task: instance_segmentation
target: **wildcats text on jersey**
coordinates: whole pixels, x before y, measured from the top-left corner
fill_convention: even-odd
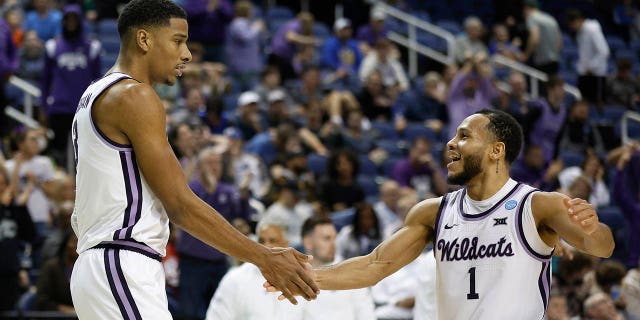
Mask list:
[[[512,247],[512,243],[507,241],[505,237],[503,237],[496,243],[478,245],[479,240],[478,236],[471,239],[465,237],[460,242],[458,237],[450,241],[445,241],[444,239],[440,239],[437,244],[437,249],[442,251],[441,261],[450,261],[473,260],[498,257],[513,256],[514,254]]]

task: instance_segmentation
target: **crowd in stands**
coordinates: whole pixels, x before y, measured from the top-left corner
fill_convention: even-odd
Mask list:
[[[368,252],[400,228],[409,209],[418,202],[459,188],[446,183],[446,144],[464,117],[484,108],[497,108],[512,114],[525,129],[525,149],[511,167],[511,177],[546,191],[556,191],[589,200],[615,235],[616,249],[611,259],[594,259],[561,244],[554,259],[548,319],[640,319],[640,124],[630,121],[627,132],[633,138],[623,145],[620,121],[625,110],[640,111],[640,2],[617,0],[602,12],[601,1],[582,1],[577,9],[553,10],[566,1],[450,1],[463,15],[434,1],[388,0],[390,5],[454,32],[453,65],[443,65],[421,58],[421,76],[411,77],[407,71],[407,51],[386,38],[389,32],[406,32],[406,28],[370,1],[343,1],[345,17],[326,17],[326,11],[302,11],[298,1],[275,1],[277,7],[246,0],[175,0],[187,11],[189,26],[189,48],[193,57],[176,86],[156,85],[166,110],[168,139],[195,194],[222,214],[237,229],[267,246],[291,246],[313,255],[315,268]],[[41,98],[35,101],[35,119],[42,127],[32,128],[0,114],[0,310],[47,310],[74,315],[68,280],[78,253],[70,219],[74,206],[74,160],[69,132],[78,101],[86,86],[106,73],[117,57],[118,37],[115,22],[122,0],[0,0],[0,107],[23,108],[23,92],[7,82],[12,74],[40,88]],[[176,319],[279,319],[284,314],[302,319],[434,319],[435,264],[431,250],[389,278],[368,289],[320,294],[318,301],[293,306],[264,291],[259,269],[228,257],[177,228],[173,228],[164,261],[169,309]],[[549,75],[537,96],[530,94],[531,78],[491,62],[496,54],[527,64]],[[565,92],[566,83],[579,87],[580,98]],[[471,2],[484,4],[476,17]]]

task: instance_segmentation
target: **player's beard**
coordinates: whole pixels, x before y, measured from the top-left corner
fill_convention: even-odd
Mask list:
[[[480,155],[472,155],[474,154],[465,156],[461,160],[464,162],[463,167],[463,171],[457,174],[447,176],[447,182],[452,185],[463,185],[467,184],[470,180],[482,172],[481,163],[482,160]]]

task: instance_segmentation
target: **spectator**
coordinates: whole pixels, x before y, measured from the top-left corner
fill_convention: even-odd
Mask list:
[[[624,315],[617,311],[613,301],[607,294],[600,292],[592,295],[587,298],[584,302],[584,314],[585,318],[589,319],[600,320],[623,320],[627,318]]]
[[[208,304],[222,278],[229,268],[227,258],[224,254],[185,232],[181,232],[178,238],[176,247],[179,254],[180,284],[180,308],[182,316],[188,319],[195,318],[204,318]],[[190,182],[190,187],[197,196],[220,213],[229,222],[237,218],[248,220],[250,215],[250,209],[247,198],[242,198],[240,193],[235,187],[220,180],[223,173],[222,153],[213,147],[202,149],[198,156],[199,176]]]
[[[197,88],[190,88],[185,92],[185,96],[182,102],[182,105],[177,107],[170,115],[171,122],[170,125],[178,125],[183,123],[193,127],[198,127],[203,124],[201,119],[202,115],[205,111],[205,101],[201,89]]]
[[[319,102],[323,100],[325,96],[325,90],[320,75],[320,70],[315,66],[311,66],[304,69],[301,74],[301,84],[293,90],[291,92],[293,101],[298,105],[307,105],[313,102]]]
[[[229,0],[182,0],[182,6],[187,14],[187,19],[189,26],[189,37],[190,41],[200,42],[204,48],[203,60],[211,62],[219,62],[223,61],[223,48],[228,26],[233,17],[233,8]]]
[[[356,204],[352,222],[341,229],[337,237],[336,242],[338,256],[345,259],[370,253],[377,246],[382,242],[383,238],[382,230],[374,208],[369,204],[365,202]]]
[[[380,9],[373,7],[370,11],[370,16],[369,23],[358,28],[356,37],[359,42],[360,49],[363,54],[367,55],[373,46],[380,40],[386,38],[389,31],[389,29],[385,24],[386,14]]]
[[[206,99],[205,106],[205,110],[203,115],[201,115],[201,121],[209,130],[210,134],[222,134],[224,130],[232,124],[232,120],[230,115],[228,112],[224,112],[225,105],[223,99],[215,96],[211,96]]]
[[[465,118],[473,113],[482,109],[491,107],[491,102],[497,95],[497,91],[491,81],[491,69],[488,63],[486,53],[481,52],[467,59],[466,59],[461,69],[455,75],[450,86],[447,99],[447,106],[449,113],[449,123],[460,123]],[[455,126],[450,126],[446,139],[455,136],[456,129]]]
[[[41,40],[45,42],[56,37],[62,33],[62,24],[61,24],[63,16],[61,12],[53,7],[53,0],[34,0],[33,5],[34,9],[26,13],[23,31],[35,30]]]
[[[64,245],[60,248],[57,256],[45,263],[41,269],[38,279],[36,301],[36,309],[44,311],[59,311],[66,314],[75,315],[75,310],[72,301],[69,282],[74,264],[78,257],[76,250],[78,240],[76,236],[73,232],[68,232],[63,241]]]
[[[571,316],[581,316],[582,303],[589,293],[590,288],[590,284],[585,281],[586,275],[594,271],[594,262],[591,257],[578,251],[573,251],[573,259],[565,258],[558,259],[557,269],[555,272],[558,278],[558,287],[567,299],[567,305]]]
[[[197,159],[198,148],[194,136],[194,131],[186,124],[181,124],[170,128],[168,132],[168,139],[171,147],[182,168],[186,178],[189,182],[193,178],[196,173]]]
[[[516,71],[514,71],[509,74],[508,80],[509,90],[508,92],[501,92],[499,97],[495,103],[496,108],[506,112],[513,116],[519,123],[524,124],[528,115],[528,105],[529,99],[527,96],[527,85],[526,80],[523,74]],[[529,133],[528,132],[524,132],[525,136]]]
[[[352,152],[345,150],[338,150],[329,157],[327,164],[327,174],[320,184],[320,198],[330,211],[338,211],[346,209],[364,200],[365,196],[364,192],[361,186],[357,183],[356,178],[359,168],[359,162],[357,156]]]
[[[519,47],[510,41],[509,31],[505,24],[498,23],[494,25],[493,30],[493,38],[489,46],[488,51],[490,55],[499,54],[513,60],[522,61],[524,57]]]
[[[371,294],[377,307],[376,306],[375,312],[377,319],[401,320],[408,319],[413,319],[414,315],[413,310],[415,305],[416,295],[419,290],[428,290],[427,288],[418,286],[421,284],[415,280],[423,273],[427,271],[423,268],[424,266],[418,258],[400,269],[388,277],[382,280],[375,285],[371,287]]]
[[[50,146],[51,156],[61,166],[68,167],[67,162],[71,160],[66,158],[70,132],[77,105],[86,87],[94,80],[101,77],[101,66],[100,62],[101,44],[96,40],[90,40],[85,37],[83,29],[83,19],[81,8],[77,5],[69,5],[64,7],[64,15],[61,22],[62,28],[61,37],[49,40],[45,44],[46,53],[45,58],[45,72],[42,77],[41,91],[42,89],[41,104],[47,112],[48,124],[55,134]]]
[[[576,183],[586,183],[589,187],[588,193],[580,197],[587,200],[595,207],[603,207],[609,205],[610,201],[610,197],[609,190],[604,180],[605,169],[599,157],[594,152],[587,152],[581,167],[575,166],[566,168],[561,171],[558,176],[561,188],[567,190],[574,188]]]
[[[358,102],[361,107],[363,113],[368,119],[373,120],[390,121],[392,114],[392,109],[395,99],[395,92],[384,85],[381,72],[376,70],[371,73],[367,77],[363,87],[357,95]]]
[[[292,246],[299,247],[302,243],[302,239],[300,235],[304,221],[312,215],[312,207],[304,201],[297,181],[287,181],[279,187],[278,197],[276,202],[271,205],[266,211],[264,216],[260,221],[267,224],[274,223],[286,226],[286,234]]]
[[[622,299],[626,302],[626,306],[625,311],[632,317],[640,318],[640,269],[637,267],[633,268],[630,268],[627,273],[622,282],[621,295]]]
[[[366,129],[364,128],[367,121],[363,116],[362,112],[358,110],[351,110],[347,112],[347,120],[346,127],[343,129],[342,134],[344,141],[344,148],[351,150],[360,155],[369,155],[373,162],[376,160],[376,156],[381,155],[382,161],[386,156],[385,151],[376,147],[375,136],[370,129]]]
[[[614,105],[624,106],[629,109],[634,110],[632,109],[638,110],[638,104],[640,101],[640,97],[638,93],[640,90],[640,82],[634,75],[632,71],[632,60],[628,58],[621,58],[617,60],[617,68],[615,73],[608,78],[607,83],[607,91],[606,100],[607,104]]]
[[[558,159],[553,161],[546,167],[543,150],[539,145],[530,144],[525,147],[522,157],[514,162],[514,163],[511,167],[511,175],[514,180],[525,183],[544,191],[551,191],[555,190],[559,187],[557,179],[558,179],[558,174],[564,167],[562,160]]]
[[[245,139],[250,140],[259,133],[265,130],[262,118],[258,110],[258,104],[260,100],[259,95],[252,91],[242,92],[237,101],[238,110],[237,126]]]
[[[463,65],[468,58],[481,54],[485,56],[488,55],[488,50],[482,39],[484,35],[484,27],[481,20],[478,17],[470,16],[465,19],[464,24],[465,32],[462,34],[457,36],[453,50],[455,62],[459,65]]]
[[[640,149],[640,145],[636,144],[624,145],[622,154],[617,160],[615,177],[613,183],[613,193],[614,198],[624,215],[625,221],[630,230],[640,230]],[[629,253],[628,260],[624,261],[629,268],[637,268],[640,257],[640,234],[636,232],[629,232]]]
[[[390,226],[396,225],[402,222],[399,217],[398,203],[401,196],[401,192],[399,184],[394,180],[389,179],[383,182],[379,187],[380,193],[380,199],[374,204],[374,208],[381,226],[382,230],[386,230]]]
[[[577,33],[578,59],[576,66],[576,70],[578,74],[578,86],[584,99],[595,105],[602,109],[605,98],[607,67],[608,59],[610,52],[608,45],[599,22],[594,19],[585,19],[581,12],[577,10],[569,10],[567,13],[567,19],[570,29]]]
[[[10,127],[8,119],[4,111],[7,104],[5,93],[5,88],[8,80],[18,67],[18,56],[16,48],[11,36],[11,32],[4,19],[0,16],[0,136],[4,136],[9,133]]]
[[[440,75],[437,72],[431,71],[424,75],[424,84],[420,91],[409,91],[404,93],[399,96],[394,105],[394,111],[397,115],[396,118],[400,117],[409,122],[418,122],[423,123],[434,131],[439,133],[443,130],[444,125],[448,123],[448,115],[445,103],[445,85]]]
[[[378,71],[382,77],[382,82],[385,87],[396,92],[403,92],[409,89],[409,83],[402,65],[397,58],[392,57],[391,53],[392,47],[390,42],[385,38],[383,38],[378,40],[375,44],[374,50],[369,52],[363,60],[359,70],[359,80],[364,82],[373,71]]]
[[[55,184],[53,180],[55,172],[50,159],[44,156],[38,155],[41,150],[41,144],[44,138],[38,131],[32,129],[28,129],[16,133],[12,140],[12,145],[14,152],[14,156],[6,162],[6,167],[8,171],[12,173],[12,180],[16,181],[20,194],[29,188],[33,189],[29,194],[26,206],[34,223],[36,232],[36,240],[37,248],[48,234],[51,222],[49,198],[54,196],[56,191]]]
[[[5,20],[11,31],[13,41],[16,47],[21,47],[23,43],[24,32],[23,28],[24,20],[23,12],[17,7],[13,7],[4,13]]]
[[[558,291],[552,289],[549,296],[549,305],[547,311],[547,320],[571,320],[568,309],[567,304],[567,299],[565,295]]]
[[[560,52],[562,45],[562,37],[560,29],[556,20],[550,15],[545,12],[540,11],[538,0],[524,0],[524,14],[529,33],[523,59],[531,59],[532,66],[537,69],[550,75],[554,75],[558,73],[559,68]]]
[[[604,141],[597,128],[592,125],[589,121],[589,104],[583,100],[579,100],[574,103],[569,110],[566,120],[558,137],[558,143],[557,150],[586,153],[589,149],[597,153],[601,153],[605,151]]]
[[[312,45],[318,44],[318,39],[312,35],[314,19],[313,15],[307,12],[302,12],[294,19],[286,22],[280,27],[272,38],[271,47],[272,51],[268,58],[268,64],[277,66],[283,79],[286,80],[295,78],[295,72],[292,66],[291,61],[298,50],[299,46]]]
[[[438,162],[433,156],[431,150],[431,142],[425,137],[419,136],[412,141],[408,157],[395,163],[391,176],[402,187],[410,187],[416,191],[420,200],[443,195],[448,191],[448,187],[445,176],[443,175]]]
[[[9,172],[0,162],[0,250],[3,254],[3,259],[0,260],[0,280],[2,284],[0,287],[0,312],[14,309],[20,293],[20,285],[19,278],[21,273],[25,274],[27,271],[21,270],[19,257],[23,243],[32,241],[35,233],[33,223],[25,205],[31,191],[33,190],[35,181],[31,178],[27,186],[22,192],[18,192],[17,181],[10,179]]]
[[[23,45],[19,51],[19,65],[15,75],[29,82],[34,85],[38,86],[41,82],[44,71],[45,63],[45,52],[43,43],[38,37],[35,31],[32,30],[25,33],[23,39]]]
[[[269,177],[262,159],[253,154],[243,151],[243,138],[241,133],[236,127],[228,127],[223,131],[223,135],[227,137],[229,146],[225,158],[225,163],[229,164],[228,169],[227,176],[229,176],[236,186],[242,186],[246,184],[253,198],[260,199],[266,195],[271,184]]]
[[[415,299],[415,303],[413,312],[414,316],[413,320],[435,320],[437,316],[436,287],[436,264],[435,255],[432,250],[423,253],[416,259],[422,266],[417,277],[419,289],[416,294]]]
[[[623,0],[618,2],[613,8],[613,21],[616,26],[618,33],[620,33],[624,40],[628,43],[636,38],[638,34],[635,24],[635,20],[639,13],[635,3],[630,0]]]
[[[299,49],[295,54],[292,60],[292,67],[298,79],[305,69],[312,67],[316,67],[320,65],[320,59],[319,54],[316,49],[313,45],[302,45]]]
[[[366,320],[375,319],[373,301],[367,289],[352,290],[324,291],[322,296],[319,295],[316,301],[307,302],[303,304],[303,317],[300,319],[308,320],[331,319],[356,320]],[[302,236],[305,253],[312,255],[314,258],[311,263],[314,268],[326,266],[332,263],[336,260],[336,247],[337,243],[335,226],[330,218],[314,216],[306,220],[302,228]]]
[[[261,41],[261,36],[265,30],[264,22],[261,19],[252,21],[253,15],[253,6],[250,1],[239,1],[235,3],[235,17],[231,22],[226,47],[227,59],[230,70],[239,85],[240,90],[249,90],[257,81],[259,73],[263,68],[260,43]]]
[[[284,90],[274,90],[269,93],[267,97],[267,107],[265,111],[264,117],[267,123],[268,127],[276,127],[282,123],[292,120],[295,111],[292,106],[289,102],[288,96]]]
[[[624,264],[618,261],[612,260],[604,260],[599,263],[595,271],[595,277],[597,288],[600,291],[605,293],[611,297],[615,304],[624,308],[625,302],[620,296],[620,289],[622,285],[622,281],[626,274],[627,270]]]
[[[259,109],[265,111],[267,108],[267,102],[269,93],[278,90],[285,90],[282,84],[282,80],[280,71],[276,67],[272,66],[267,66],[261,73],[260,81],[251,91],[255,92],[259,97]]]
[[[538,99],[529,103],[529,110],[527,119],[524,123],[524,131],[529,133],[525,138],[528,143],[539,145],[543,148],[545,163],[549,163],[556,155],[556,143],[566,119],[567,110],[564,104],[564,81],[556,77],[551,77],[546,85],[546,96]]]
[[[42,262],[45,263],[50,259],[55,258],[60,251],[64,244],[65,235],[69,232],[73,232],[71,225],[71,216],[74,209],[75,187],[75,178],[61,171],[57,171],[55,175],[54,182],[56,186],[56,196],[52,199],[53,207],[53,221],[52,228],[44,242],[42,249]]]
[[[335,72],[338,79],[353,77],[357,76],[358,71],[362,60],[362,55],[356,41],[352,37],[352,29],[350,20],[343,18],[335,20],[334,27],[334,35],[327,40],[323,46],[321,57],[321,63],[323,67]]]
[[[301,307],[278,301],[276,293],[266,293],[262,285],[266,281],[256,266],[249,263],[245,263],[238,267],[230,269],[221,281],[219,287],[211,301],[206,316],[206,320],[238,320],[255,319],[268,320],[291,319],[303,319]],[[269,248],[280,247],[288,247],[289,243],[286,236],[286,224],[260,222],[256,228],[259,243]]]

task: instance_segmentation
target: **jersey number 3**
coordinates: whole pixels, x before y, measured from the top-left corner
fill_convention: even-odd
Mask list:
[[[469,292],[467,295],[467,299],[470,300],[479,299],[479,295],[476,291],[475,284],[475,273],[476,269],[475,267],[471,267],[468,272],[470,275],[470,287]]]

